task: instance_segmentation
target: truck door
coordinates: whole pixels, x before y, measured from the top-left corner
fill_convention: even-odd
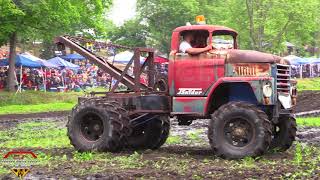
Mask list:
[[[205,53],[197,56],[183,55],[177,54],[175,58],[174,67],[175,91],[175,96],[204,96],[205,92],[210,88],[210,86],[216,82],[219,77],[223,76],[224,72],[224,59],[213,59],[210,54]]]

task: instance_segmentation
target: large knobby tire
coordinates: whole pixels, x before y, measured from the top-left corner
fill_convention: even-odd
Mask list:
[[[156,81],[153,88],[155,91],[164,92],[169,92],[168,81],[168,76],[163,74],[159,75],[156,79]]]
[[[216,111],[213,114],[209,126],[208,136],[210,144],[215,154],[218,156],[229,159],[233,159],[242,158],[248,156],[253,156],[253,157],[261,155],[267,150],[271,142],[271,127],[272,129],[271,123],[268,119],[268,117],[265,112],[264,112],[254,105],[244,102],[231,102],[222,106]]]
[[[140,149],[150,149],[154,150],[160,148],[166,141],[169,135],[170,127],[170,121],[169,116],[161,116],[157,117],[157,116],[154,118],[145,124],[144,124],[133,129],[133,131],[130,137],[128,137],[128,143],[130,148],[135,150]]]
[[[279,118],[279,123],[274,125],[273,138],[271,144],[270,149],[272,149],[280,151],[285,151],[290,148],[293,143],[294,140],[295,142],[296,133],[297,129],[296,120],[294,117],[290,116],[283,116]]]
[[[120,107],[116,103],[107,101],[104,99],[95,98],[86,100],[75,106],[73,109],[67,125],[68,131],[68,136],[72,145],[74,146],[76,150],[83,152],[84,151],[93,151],[91,150],[116,152],[121,150],[125,144],[125,137],[130,134],[130,129],[128,126],[129,122],[129,118],[123,115]]]

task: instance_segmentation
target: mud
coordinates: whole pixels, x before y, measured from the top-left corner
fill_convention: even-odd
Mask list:
[[[297,113],[302,112],[317,110],[320,110],[320,91],[303,91],[298,93],[297,101],[297,105],[295,108],[295,110]]]
[[[86,179],[90,180],[101,179],[286,179],[291,178],[295,179],[295,174],[298,170],[304,172],[304,169],[300,169],[290,162],[296,157],[294,147],[285,152],[268,153],[261,158],[272,163],[268,164],[263,161],[258,161],[254,162],[254,167],[242,167],[241,161],[228,161],[215,157],[211,150],[207,137],[207,130],[208,120],[199,120],[195,121],[189,126],[179,126],[176,120],[172,119],[171,124],[171,136],[176,137],[180,137],[181,141],[177,144],[166,144],[158,150],[154,151],[144,151],[138,153],[143,153],[143,161],[149,161],[149,165],[143,167],[130,169],[123,169],[111,166],[103,162],[95,161],[91,161],[83,163],[76,163],[73,161],[69,161],[52,166],[42,166],[31,169],[32,173],[28,174],[25,179]],[[67,120],[68,111],[62,112],[55,112],[27,114],[0,115],[0,131],[12,128],[21,123],[33,121],[38,122],[54,122],[58,127],[65,128]],[[302,112],[320,109],[320,92],[314,91],[306,91],[298,94],[298,104],[296,108],[296,112]],[[299,127],[296,139],[300,143],[320,149],[320,127]],[[56,148],[52,149],[38,148],[42,152],[59,156],[65,155],[69,158],[73,158],[74,148]],[[77,173],[80,170],[87,170],[94,166],[106,167],[103,171],[86,174]],[[166,161],[172,161],[171,163],[187,162],[183,173],[174,167],[170,167],[170,163],[166,164]],[[307,179],[316,179],[320,177],[320,169],[318,168],[308,175]],[[113,154],[113,156],[128,156],[135,152],[123,152]],[[1,177],[3,179],[16,179],[11,173]],[[156,164],[164,164],[160,169],[154,168]],[[308,158],[312,159],[319,159],[319,154]],[[320,167],[318,160],[316,166]],[[311,161],[305,164],[312,164]]]
[[[70,111],[57,111],[55,112],[47,112],[39,113],[21,114],[10,114],[0,115],[0,121],[11,120],[16,120],[31,119],[48,118],[54,118],[65,117],[69,115]]]
[[[294,147],[285,152],[268,153],[262,157],[265,160],[253,162],[253,166],[247,165],[241,161],[234,161],[224,160],[213,155],[207,139],[207,125],[209,120],[201,120],[195,121],[189,126],[178,126],[177,121],[172,118],[172,124],[171,135],[181,137],[182,141],[177,144],[166,144],[158,150],[154,151],[149,150],[138,152],[144,155],[142,159],[150,164],[136,168],[123,169],[109,165],[102,161],[90,161],[79,163],[71,160],[59,164],[34,167],[25,179],[86,179],[90,180],[101,179],[248,179],[268,179],[272,178],[277,179],[292,175],[296,172],[297,168],[295,165],[288,163],[294,159]],[[53,118],[40,118],[8,120],[4,120],[0,121],[0,130],[3,130],[14,127],[20,123],[33,121],[50,122],[54,122],[59,127],[64,127],[67,121],[67,117],[57,117]],[[298,141],[310,145],[320,146],[320,128],[313,127],[311,128],[299,128],[297,138]],[[49,149],[43,148],[37,149],[47,154],[51,154],[57,156],[61,156],[65,155],[72,160],[74,150],[71,146],[70,148],[57,148]],[[86,174],[77,173],[81,170],[90,170],[93,166],[100,167],[106,167],[103,171]],[[135,152],[122,152],[112,154],[113,157],[128,156]],[[319,177],[320,171],[315,170],[307,177],[313,179]],[[14,179],[13,174],[8,174],[2,177],[4,179]],[[181,168],[186,167],[183,170],[175,168],[174,162]],[[159,164],[159,169],[155,168],[155,164]],[[272,162],[269,164],[264,162]]]

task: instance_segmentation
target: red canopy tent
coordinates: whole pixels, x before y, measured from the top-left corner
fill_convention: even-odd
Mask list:
[[[0,59],[3,59],[8,57],[8,52],[0,49]]]
[[[169,60],[163,57],[157,56],[156,55],[154,62],[157,63],[161,64],[164,63],[168,63],[169,61]]]

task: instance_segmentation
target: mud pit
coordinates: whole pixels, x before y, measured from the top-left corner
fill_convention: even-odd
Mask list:
[[[269,152],[265,155],[256,159],[248,158],[241,160],[224,160],[213,155],[210,148],[207,138],[207,120],[199,120],[188,126],[177,126],[177,121],[172,121],[171,136],[165,145],[158,150],[154,151],[147,150],[135,152],[127,151],[119,153],[90,153],[89,155],[76,153],[73,148],[69,145],[65,147],[49,148],[44,146],[23,148],[41,153],[49,157],[42,165],[35,165],[25,179],[44,179],[51,178],[70,179],[74,178],[81,179],[178,179],[239,179],[252,178],[256,179],[283,178],[302,178],[315,179],[320,177],[320,128],[299,128],[297,139],[300,143],[285,152]],[[54,125],[54,129],[65,129],[67,117],[56,117],[56,118],[12,120],[0,120],[0,133],[5,131],[9,132],[16,131],[20,131],[20,129],[16,129],[17,125],[29,122],[47,122]],[[0,177],[6,179],[15,177],[10,173],[0,174]],[[11,150],[11,148],[1,147],[1,153]],[[30,131],[31,137],[34,132]]]
[[[297,113],[302,112],[317,110],[320,110],[320,91],[303,91],[298,93],[297,103],[296,110]]]

